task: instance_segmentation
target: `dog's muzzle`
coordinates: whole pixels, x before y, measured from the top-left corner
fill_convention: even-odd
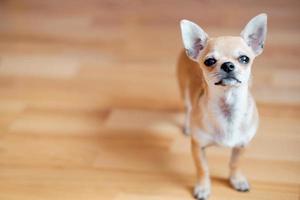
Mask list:
[[[231,86],[242,83],[240,80],[235,77],[231,76],[229,77],[225,77],[223,78],[219,81],[214,84],[216,85],[227,86]]]

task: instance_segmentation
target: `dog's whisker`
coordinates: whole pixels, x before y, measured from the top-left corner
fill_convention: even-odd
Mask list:
[[[222,77],[222,75],[218,72],[216,72],[209,75],[214,78]]]

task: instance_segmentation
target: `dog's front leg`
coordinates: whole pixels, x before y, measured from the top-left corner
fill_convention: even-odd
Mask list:
[[[183,133],[186,135],[190,135],[191,130],[190,126],[191,122],[192,104],[191,99],[190,101],[190,97],[187,90],[189,89],[186,89],[186,93],[184,98],[185,108],[185,116],[184,120]]]
[[[205,149],[201,147],[200,143],[195,139],[193,138],[191,139],[192,143],[191,146],[192,148],[192,152],[197,172],[197,181],[194,190],[194,197],[198,200],[206,200],[210,194],[210,187],[211,189],[209,174],[208,167],[205,154]]]
[[[245,148],[243,147],[236,147],[232,149],[232,153],[230,161],[230,182],[234,189],[241,192],[245,192],[249,191],[250,187],[246,177],[243,175],[240,169],[240,167],[241,157],[245,150]]]

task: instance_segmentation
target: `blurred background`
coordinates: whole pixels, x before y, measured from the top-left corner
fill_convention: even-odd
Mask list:
[[[211,199],[261,199],[268,200],[299,199],[300,177],[300,69],[298,61],[300,54],[300,0],[251,0],[235,1],[201,0],[153,0],[149,1],[129,0],[73,0],[0,0],[0,199],[6,200],[19,199],[65,199],[162,200],[193,199],[191,193],[195,178],[195,171],[190,152],[189,139],[181,134],[181,125],[183,121],[183,106],[179,97],[175,69],[177,57],[182,48],[179,21],[184,18],[197,22],[210,36],[237,35],[251,18],[262,12],[268,13],[268,34],[264,52],[255,62],[253,68],[253,93],[257,101],[261,120],[259,131],[245,156],[244,169],[252,185],[251,193],[241,194],[231,189],[227,181],[228,171],[229,149],[217,148],[208,149],[209,164],[211,170],[213,190]]]

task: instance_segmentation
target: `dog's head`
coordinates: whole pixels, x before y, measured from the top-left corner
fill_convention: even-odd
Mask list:
[[[188,57],[194,61],[199,63],[205,77],[206,81],[209,85],[222,86],[238,86],[249,81],[251,73],[251,67],[255,57],[262,53],[266,36],[267,28],[267,14],[261,14],[251,19],[239,36],[235,37],[229,36],[210,38],[208,36],[199,26],[192,22],[187,20],[181,20],[181,27],[183,43]]]

